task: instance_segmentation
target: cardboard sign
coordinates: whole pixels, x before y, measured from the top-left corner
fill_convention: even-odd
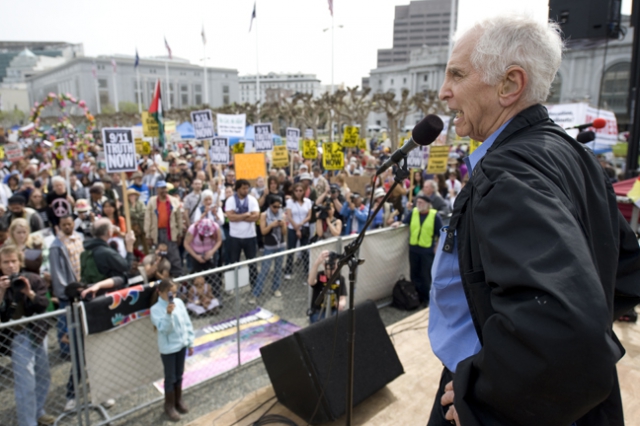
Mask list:
[[[415,168],[422,169],[423,165],[424,151],[422,146],[421,146],[414,149],[408,153],[407,158],[407,167],[410,169]]]
[[[24,154],[22,149],[20,145],[18,144],[9,144],[5,145],[4,150],[6,156],[8,160],[12,162],[16,162],[24,158]]]
[[[268,174],[266,172],[265,153],[252,153],[250,154],[236,154],[234,157],[236,176],[237,179],[246,179],[251,180],[260,177],[264,177]]]
[[[327,170],[340,170],[344,168],[344,154],[341,147],[339,143],[323,143],[323,167]]]
[[[229,141],[227,137],[217,137],[212,139],[211,143],[210,154],[211,164],[229,164]]]
[[[265,152],[273,150],[272,129],[271,123],[267,123],[263,124],[254,124],[254,147],[256,152]]]
[[[348,176],[344,178],[345,182],[352,193],[356,192],[363,197],[367,196],[366,195],[366,189],[371,186],[371,178],[367,176]],[[338,183],[338,177],[333,175],[330,179],[330,183]]]
[[[133,172],[137,170],[137,166],[135,146],[132,129],[126,128],[102,128],[102,135],[105,157],[106,167],[107,173],[127,172]]]
[[[449,154],[449,146],[430,146],[430,153],[428,161],[427,174],[439,174],[446,173]]]
[[[299,151],[300,130],[296,128],[286,128],[286,146],[289,151]]]
[[[287,147],[282,145],[280,146],[275,146],[273,150],[272,157],[272,168],[283,168],[289,166],[289,159]]]
[[[471,139],[470,140],[469,147],[469,151],[468,153],[469,155],[475,151],[482,143],[482,142]]]
[[[346,126],[344,130],[342,143],[344,147],[353,148],[357,147],[359,138],[359,129],[354,126]]]
[[[191,111],[191,119],[194,129],[195,138],[198,140],[210,139],[214,137],[214,127],[213,118],[211,110]]]
[[[143,111],[141,119],[143,127],[143,135],[146,137],[159,137],[159,127],[158,123],[153,116],[150,115],[147,111]]]
[[[246,114],[229,115],[227,114],[217,114],[217,127],[219,136],[237,137],[244,138],[245,136]]]
[[[306,159],[316,159],[318,156],[317,142],[314,140],[305,139],[303,142],[303,158]]]
[[[243,154],[244,152],[245,146],[245,142],[239,142],[234,145],[233,145],[232,149],[234,154]]]
[[[151,153],[151,145],[149,141],[145,141],[142,139],[135,139],[135,143],[136,153],[139,155],[150,155]]]

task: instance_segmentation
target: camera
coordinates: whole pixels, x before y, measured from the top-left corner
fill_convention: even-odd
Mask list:
[[[334,269],[336,266],[337,262],[341,255],[335,252],[331,251],[330,253],[329,251],[329,255],[325,261],[325,269]]]
[[[26,286],[19,273],[13,273],[7,278],[9,279],[11,288],[16,292],[18,292],[22,291],[25,287]]]
[[[331,208],[331,204],[332,204],[331,200],[326,200],[320,205],[315,205],[314,204],[313,209],[316,215],[316,218],[322,220],[327,219],[329,215],[329,209]]]
[[[166,251],[160,251],[159,250],[158,255],[162,257],[166,257],[168,254],[168,252]]]

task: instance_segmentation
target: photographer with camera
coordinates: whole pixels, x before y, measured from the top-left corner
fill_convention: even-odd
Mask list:
[[[335,208],[333,202],[328,199],[321,205],[314,206],[314,210],[316,211],[316,217],[318,218],[316,222],[316,240],[318,241],[340,236],[342,231],[342,221],[335,217]]]
[[[358,233],[364,226],[368,218],[369,211],[368,207],[363,204],[363,200],[359,193],[355,192],[350,194],[347,194],[348,202],[344,203],[342,209],[341,214],[343,219],[344,227],[343,235],[348,235]]]
[[[330,278],[337,268],[337,262],[339,254],[325,250],[317,258],[309,272],[308,283],[312,288],[313,292],[311,300],[311,305],[308,314],[312,324],[326,317],[326,297],[319,306],[316,302],[321,295]],[[344,276],[340,275],[337,281],[328,289],[330,297],[330,302],[332,315],[336,315],[337,311],[345,310],[347,303],[347,285]],[[318,272],[318,268],[324,263],[324,270]]]
[[[50,327],[48,321],[40,320],[23,325],[19,325],[8,329],[7,341],[11,342],[11,356],[14,379],[14,389],[19,426],[34,426],[38,424],[53,425],[55,418],[45,413],[44,408],[51,381],[47,353],[47,333]],[[48,304],[46,284],[37,274],[22,271],[23,261],[22,251],[13,245],[5,245],[0,250],[0,268],[2,272],[0,279],[0,321],[5,322],[44,313]]]
[[[325,191],[320,195],[316,201],[316,206],[320,206],[324,204],[328,200],[333,204],[335,213],[333,214],[336,218],[341,220],[344,225],[344,219],[340,213],[342,209],[345,198],[341,195],[340,187],[336,184],[330,184],[332,185],[327,185]]]

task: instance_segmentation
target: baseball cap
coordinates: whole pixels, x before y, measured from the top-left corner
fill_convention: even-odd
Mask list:
[[[167,185],[166,181],[162,180],[156,181],[155,188],[166,188],[167,186]]]

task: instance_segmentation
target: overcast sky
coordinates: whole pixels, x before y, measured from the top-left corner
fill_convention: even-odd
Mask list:
[[[332,25],[327,0],[257,0],[257,15],[252,32],[248,31],[254,0],[158,0],[152,1],[130,0],[30,0],[24,1],[0,0],[4,18],[0,27],[0,40],[50,40],[83,43],[86,56],[122,54],[134,55],[136,46],[141,57],[165,55],[163,36],[167,38],[174,55],[198,63],[204,56],[200,32],[204,24],[207,41],[207,65],[234,68],[242,75],[256,73],[256,29],[258,33],[259,72],[293,72],[314,73],[326,84],[331,84],[331,34],[322,30]],[[335,82],[354,86],[376,66],[377,49],[392,47],[394,6],[408,4],[409,0],[334,0],[335,24],[344,26],[335,30]],[[459,0],[459,28],[466,28],[478,19],[507,11],[524,12],[544,21],[547,17],[548,0]],[[631,0],[623,0],[623,13],[630,14]]]

